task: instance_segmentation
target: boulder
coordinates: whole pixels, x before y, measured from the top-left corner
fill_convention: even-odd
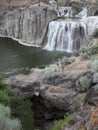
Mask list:
[[[60,87],[61,86],[48,86],[46,90],[44,91],[41,90],[41,98],[42,96],[45,102],[46,107],[47,106],[49,105],[61,110],[70,111],[72,111],[73,108],[74,110],[78,108],[80,104],[79,105],[78,99],[74,96],[76,96],[76,92],[72,90]],[[47,87],[45,86],[44,86],[45,88]]]
[[[40,81],[42,77],[41,77],[43,73],[43,70],[41,69],[32,69],[31,73],[28,75],[19,74],[19,75],[9,77],[5,82],[11,86],[12,90],[16,92],[16,94],[20,96],[25,99],[30,98],[31,98],[35,95],[37,95],[38,97],[39,93]]]

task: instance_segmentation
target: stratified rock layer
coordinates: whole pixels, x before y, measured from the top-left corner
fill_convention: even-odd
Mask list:
[[[5,36],[14,38],[18,39],[23,42],[30,46],[32,45],[41,46],[45,39],[47,30],[48,23],[56,17],[56,12],[54,10],[47,7],[39,6],[36,5],[36,6],[33,5],[28,8],[27,7],[15,9],[11,11],[10,11],[5,15],[2,18],[0,22],[0,34],[1,36]]]

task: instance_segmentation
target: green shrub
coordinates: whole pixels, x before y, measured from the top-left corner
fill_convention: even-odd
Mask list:
[[[86,76],[82,76],[84,77],[80,77],[76,82],[77,90],[83,92],[87,90],[88,90],[89,86],[90,88],[91,83],[91,79]]]
[[[73,12],[73,17],[78,13],[81,11],[81,7],[76,3],[72,3],[71,5]]]
[[[59,16],[55,19],[65,19],[65,17],[63,16]]]
[[[32,113],[32,109],[31,109],[32,103],[29,100],[24,101],[20,106],[20,107],[18,106],[18,111],[20,112],[18,114],[19,114],[19,119],[20,119],[23,127],[23,130],[29,130],[30,129],[31,130],[35,129],[33,128],[34,127],[34,124],[33,123],[35,123],[33,122],[33,113]],[[28,129],[28,128],[30,128]]]
[[[71,6],[73,10],[81,11],[80,10],[80,8],[78,4],[74,3],[73,2]]]
[[[94,71],[98,71],[98,60],[95,60],[91,63],[91,67]]]
[[[83,76],[85,77],[81,77],[79,80],[80,84],[82,87],[87,86],[89,86],[89,78],[88,80],[87,76]]]
[[[89,55],[86,53],[82,53],[81,51],[80,56],[81,60],[85,60],[89,59]]]
[[[98,43],[95,44],[87,48],[82,48],[79,52],[80,58],[84,60],[87,59],[89,59],[91,55],[94,55],[98,53]]]
[[[82,93],[84,94],[78,94],[77,97],[81,106],[84,104],[86,96],[86,94]]]
[[[4,107],[4,106],[0,104],[0,115],[8,117],[10,116],[11,112],[9,107]]]
[[[96,38],[98,38],[98,29],[96,29],[93,33],[93,37]]]
[[[88,50],[87,48],[81,48],[79,52],[79,57],[80,55],[81,60],[89,59]]]
[[[73,51],[73,56],[78,57],[79,55],[79,51],[75,51],[74,53]]]
[[[63,56],[63,59],[65,62],[69,60],[71,58],[69,58],[65,56],[64,58]]]
[[[6,105],[4,106],[9,106],[10,104],[10,98],[6,92],[5,90],[1,90],[0,93],[0,103]]]
[[[54,64],[52,64],[50,65],[46,67],[45,66],[44,73],[44,78],[48,78],[55,75],[55,73],[59,71],[59,69],[58,65]]]
[[[62,126],[65,124],[70,124],[70,123],[72,120],[70,115],[68,113],[65,117],[64,115],[64,119],[56,120],[55,119],[54,124],[53,128],[50,129],[52,130],[61,130]]]
[[[20,130],[21,128],[21,124],[19,120],[17,119],[11,119],[11,112],[9,107],[4,107],[4,106],[0,104],[0,130]]]
[[[23,101],[20,99],[22,98],[14,97],[11,99],[11,105],[10,106],[12,109],[12,114],[14,117],[18,117],[21,121],[23,129],[23,130],[27,130],[29,127],[29,129],[33,129],[33,120],[32,122],[33,115],[31,107],[32,104],[31,103],[29,100]]]
[[[22,99],[13,92],[11,91],[9,86],[7,86],[3,81],[1,77],[0,79],[0,104],[4,105],[5,106],[9,106],[10,109],[11,107],[11,113],[12,117],[18,118],[20,119],[22,124],[23,130],[26,130],[31,127],[31,129],[33,129],[32,126],[33,128],[32,117],[33,114],[32,113],[31,105],[30,101],[23,101],[23,99]],[[11,120],[10,122],[10,120],[6,120],[8,121],[11,128],[14,126],[10,125]],[[13,120],[14,124],[18,125],[16,120]],[[6,129],[9,130],[13,130],[13,129]],[[19,129],[15,129],[14,130],[18,130]],[[0,130],[2,130],[1,128]]]
[[[88,49],[88,54],[90,54],[90,55],[98,53],[98,43],[95,44]]]
[[[0,75],[0,90],[2,90],[6,89],[6,85],[3,81],[3,79]]]

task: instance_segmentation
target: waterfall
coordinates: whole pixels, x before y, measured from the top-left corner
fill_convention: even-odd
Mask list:
[[[84,7],[83,6],[82,11],[79,12],[75,17],[81,18],[84,19],[87,17],[87,9],[88,8]]]
[[[87,33],[86,30],[87,30],[86,28],[86,24],[81,21],[77,20],[79,21],[65,20],[66,21],[62,20],[64,21],[60,20],[62,21],[54,21],[50,22],[48,30],[48,39],[46,44],[44,48],[48,50],[53,50],[64,51],[71,52],[79,49],[81,45],[84,41],[85,37]]]

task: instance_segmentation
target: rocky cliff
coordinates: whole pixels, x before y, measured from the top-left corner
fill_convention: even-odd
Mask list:
[[[22,75],[22,74],[14,76],[9,77],[7,80],[5,80],[7,84],[11,86],[11,88],[15,91],[18,96],[20,95],[22,98],[26,99],[30,99],[32,103],[32,108],[34,112],[34,118],[36,122],[42,125],[43,126],[41,126],[43,130],[50,130],[48,126],[46,126],[46,122],[53,121],[53,120],[63,118],[63,116],[67,114],[68,112],[71,116],[72,123],[70,124],[66,123],[66,120],[63,124],[63,125],[62,129],[57,129],[60,130],[90,130],[89,128],[90,116],[91,112],[95,109],[95,106],[98,106],[98,55],[96,55],[96,53],[98,54],[98,51],[95,49],[98,48],[98,44],[96,44],[96,48],[92,47],[88,49],[91,53],[93,58],[89,57],[85,60],[81,54],[82,50],[81,49],[80,57],[72,57],[68,59],[67,60],[65,56],[61,61],[58,61],[62,63],[53,64],[48,66],[44,69],[32,69],[29,75]],[[97,130],[98,130],[98,122],[97,124]],[[93,49],[93,51],[89,50]],[[96,130],[95,129],[91,129],[92,130]]]
[[[24,42],[28,44],[29,45],[34,45],[41,46],[44,41],[47,29],[48,23],[55,18],[56,18],[56,12],[51,8],[43,6],[32,5],[29,7],[24,7],[19,8],[9,11],[1,18],[0,25],[0,35],[2,36],[14,38],[18,39],[22,42]]]

